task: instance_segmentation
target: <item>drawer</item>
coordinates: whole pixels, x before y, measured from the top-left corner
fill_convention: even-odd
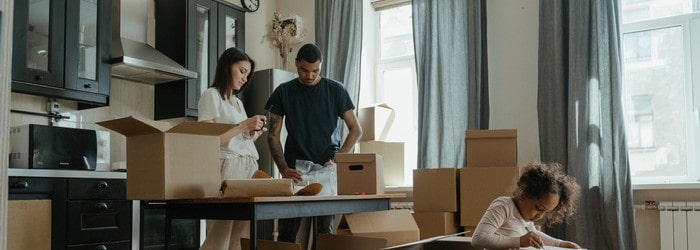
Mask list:
[[[66,195],[66,182],[64,179],[48,178],[38,178],[34,177],[30,178],[16,177],[10,177],[8,180],[8,192],[10,200],[23,199],[65,199]]]
[[[122,241],[118,242],[111,242],[91,244],[71,245],[70,245],[66,248],[69,250],[130,250],[131,248],[131,242],[129,241]]]
[[[88,201],[69,201],[67,212],[68,216],[66,225],[67,241],[68,245],[129,240],[131,236],[132,210],[132,205],[131,201],[122,200],[118,201],[110,200],[90,200]]]
[[[68,179],[68,200],[89,199],[126,199],[126,180],[122,179]]]

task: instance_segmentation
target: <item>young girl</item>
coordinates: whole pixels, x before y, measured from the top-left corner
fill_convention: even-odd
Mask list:
[[[221,136],[220,158],[221,156],[221,174],[222,180],[239,179],[246,179],[251,178],[258,168],[257,160],[259,156],[253,141],[264,131],[265,116],[257,115],[248,118],[240,99],[236,97],[247,85],[255,68],[255,63],[247,54],[235,48],[230,48],[223,52],[218,61],[214,80],[210,88],[204,91],[198,102],[198,119],[202,122],[210,122],[236,124],[238,125]],[[240,249],[240,237],[249,238],[250,225],[248,221],[241,221],[207,220],[207,238],[200,249]]]
[[[580,248],[577,244],[567,241],[563,241],[552,237],[536,229],[533,222],[540,219],[544,218],[547,225],[562,222],[574,214],[580,193],[580,188],[575,179],[564,174],[558,164],[530,163],[524,168],[511,197],[504,196],[497,198],[492,202],[474,231],[472,239],[473,246],[491,249],[506,249],[524,247],[531,247],[542,248],[546,246],[555,246],[567,248]]]

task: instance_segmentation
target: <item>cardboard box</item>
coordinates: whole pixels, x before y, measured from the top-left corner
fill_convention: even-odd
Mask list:
[[[344,215],[339,227],[338,234],[343,235],[355,236],[360,237],[386,239],[386,246],[394,246],[419,240],[419,229],[409,210],[384,210],[386,211],[365,212],[361,213],[349,214]],[[354,248],[358,250],[363,248]]]
[[[126,117],[97,123],[102,126],[127,136],[126,150],[127,174],[127,199],[134,200],[159,200],[219,197],[219,192],[221,181],[219,153],[220,149],[220,136],[231,129],[236,125],[227,124],[186,121],[172,128],[167,123],[148,120],[142,120],[131,117]]]
[[[227,198],[248,197],[281,196],[293,196],[293,188],[294,184],[292,179],[275,179],[259,178],[257,179],[229,180],[224,180],[221,185],[221,197]]]
[[[503,166],[508,167],[517,165],[517,130],[513,129],[505,130],[470,130],[466,131],[466,167],[499,167]]]
[[[336,153],[334,159],[337,165],[337,176],[338,180],[337,185],[339,195],[351,195],[363,193],[366,194],[384,194],[383,159],[382,155],[367,153],[350,154],[340,153]]]
[[[283,242],[267,240],[257,240],[257,249],[260,250],[300,250],[302,246],[298,243]],[[246,238],[241,238],[241,249],[250,249],[250,239]]]
[[[467,167],[460,170],[460,226],[476,226],[479,222],[484,213],[494,199],[501,196],[507,196],[511,195],[516,179],[519,174],[519,169],[515,166],[509,167]]]
[[[413,172],[413,209],[417,212],[458,212],[459,189],[458,178],[459,178],[458,169],[454,168],[441,168],[437,169],[415,169]]]
[[[386,104],[379,104],[368,107],[360,108],[358,111],[358,119],[363,131],[360,141],[369,141],[373,140],[378,141],[383,141],[387,139],[395,118],[394,110]]]
[[[460,232],[459,222],[459,218],[455,212],[414,212],[413,216],[419,228],[420,232],[420,238],[423,239],[431,238],[431,237],[444,235],[453,234]]]
[[[384,182],[386,186],[404,186],[404,143],[402,142],[365,141],[361,141],[359,144],[359,151],[362,153],[375,153],[380,155],[383,157],[384,175]]]
[[[51,200],[9,200],[7,208],[7,249],[51,249],[52,227],[51,204]]]

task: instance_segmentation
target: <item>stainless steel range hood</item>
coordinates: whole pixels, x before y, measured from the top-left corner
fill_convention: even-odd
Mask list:
[[[196,78],[198,73],[189,70],[182,66],[153,47],[146,42],[147,28],[149,22],[148,15],[148,1],[140,0],[113,0],[112,13],[112,76],[132,81],[150,84],[157,84],[176,80]]]

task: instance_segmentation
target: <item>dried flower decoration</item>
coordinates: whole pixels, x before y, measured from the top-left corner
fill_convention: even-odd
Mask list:
[[[280,12],[275,12],[272,22],[268,27],[268,31],[265,36],[271,43],[274,47],[278,48],[284,68],[286,69],[287,65],[288,54],[292,52],[292,47],[303,42],[302,38],[305,36],[305,30],[301,30],[301,19],[299,16],[295,15],[282,19]]]

